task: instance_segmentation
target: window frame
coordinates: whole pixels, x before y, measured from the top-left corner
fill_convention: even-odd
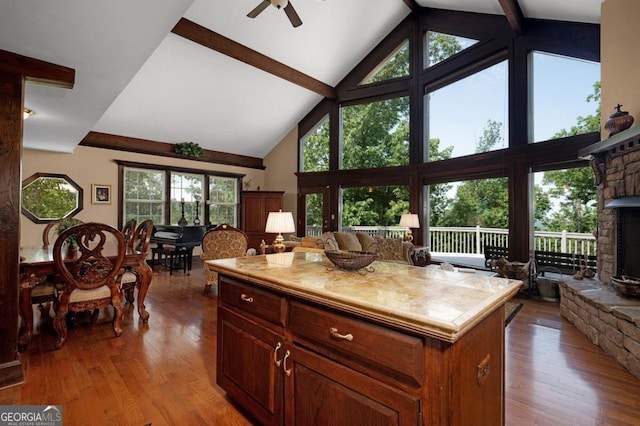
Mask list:
[[[163,225],[170,225],[170,205],[171,201],[170,196],[171,187],[170,182],[171,173],[177,173],[197,175],[203,175],[203,194],[209,194],[209,176],[232,178],[237,180],[236,189],[236,200],[235,209],[236,223],[240,223],[240,197],[242,189],[242,180],[246,175],[242,174],[210,170],[175,167],[164,165],[157,165],[116,160],[118,167],[118,201],[119,205],[118,214],[118,223],[121,228],[124,223],[125,202],[124,195],[124,172],[126,168],[130,168],[159,171],[165,174],[164,210]],[[202,201],[204,212],[200,217],[201,225],[210,226],[209,219],[209,206],[204,199]]]

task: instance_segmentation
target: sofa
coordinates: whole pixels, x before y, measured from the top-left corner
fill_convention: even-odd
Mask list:
[[[326,232],[319,236],[308,236],[304,237],[288,236],[284,244],[297,252],[303,249],[309,249],[309,251],[320,251],[329,249],[362,252],[377,253],[379,256],[377,260],[381,261],[413,265],[412,255],[415,248],[412,243],[396,238],[386,238],[375,236],[360,232]]]

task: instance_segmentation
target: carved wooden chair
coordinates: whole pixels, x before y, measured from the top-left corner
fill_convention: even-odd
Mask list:
[[[248,248],[248,238],[245,232],[228,224],[221,224],[205,233],[201,242],[202,248],[202,252],[201,256],[202,260],[208,260],[239,257],[245,256]],[[217,285],[218,274],[208,268],[208,264],[204,263],[204,270],[206,282],[204,290],[204,295],[208,294],[212,285]]]
[[[150,244],[150,239],[153,233],[153,220],[145,220],[137,227],[130,238],[127,243],[129,250],[135,250],[141,253],[141,255],[145,260]],[[134,291],[137,286],[139,289],[139,283],[141,278],[136,270],[128,267],[121,281],[121,286],[126,299],[129,303],[133,304],[134,300]]]
[[[57,290],[61,283],[47,278],[47,279],[33,287],[31,294],[31,303],[39,305],[38,308],[43,319],[49,316],[50,307],[49,302],[55,302],[57,299]],[[48,249],[50,245],[58,238],[58,232],[57,228],[62,219],[48,222],[43,231],[42,240],[44,249]],[[68,218],[67,221],[77,224],[83,223],[81,220],[73,218]]]
[[[126,246],[123,234],[118,230],[106,224],[94,223],[86,223],[71,227],[60,234],[54,245],[53,254],[56,271],[64,281],[64,287],[58,291],[58,301],[55,305],[56,315],[54,319],[54,327],[58,335],[55,345],[56,349],[61,349],[67,338],[66,316],[68,312],[77,312],[93,310],[92,322],[96,322],[98,309],[111,304],[115,310],[113,321],[113,328],[116,336],[123,334],[120,324],[123,313],[121,306],[121,299],[120,280],[124,271],[122,267],[126,251]],[[76,235],[78,246],[78,254],[73,258],[69,258],[64,242],[70,235]]]
[[[125,238],[125,243],[128,244],[133,236],[133,235],[136,230],[136,226],[137,222],[136,219],[130,219],[130,220],[126,222],[121,232],[122,232]]]

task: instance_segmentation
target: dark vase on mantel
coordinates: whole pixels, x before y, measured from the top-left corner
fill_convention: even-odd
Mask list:
[[[615,107],[616,112],[612,114],[606,122],[604,128],[610,132],[608,137],[610,137],[629,128],[633,124],[634,120],[633,116],[629,115],[629,113],[625,111],[621,111],[620,108],[623,106],[619,104]]]

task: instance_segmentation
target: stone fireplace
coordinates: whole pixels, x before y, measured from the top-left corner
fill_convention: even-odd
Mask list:
[[[603,283],[609,284],[611,275],[625,275],[640,277],[640,248],[637,243],[640,239],[640,126],[636,126],[580,151],[582,157],[590,156],[598,189],[598,223],[597,238],[598,276]]]
[[[640,126],[636,126],[580,151],[580,157],[590,157],[598,189],[598,220],[597,241],[598,273],[595,279],[577,280],[567,276],[560,284],[560,311],[563,317],[572,323],[595,344],[599,346],[636,377],[640,380],[640,299],[622,297],[612,290],[610,284],[612,275],[624,275],[640,277],[640,174]]]

